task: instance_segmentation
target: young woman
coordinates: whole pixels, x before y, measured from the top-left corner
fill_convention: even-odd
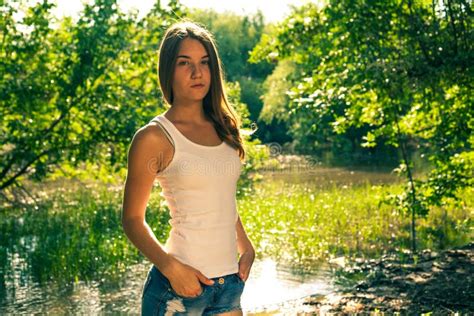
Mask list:
[[[171,26],[166,33],[160,47],[159,58],[159,81],[164,98],[169,108],[135,133],[129,150],[128,171],[124,192],[122,221],[124,230],[131,242],[153,263],[143,287],[142,302],[142,315],[242,315],[240,298],[255,256],[254,249],[244,230],[236,208],[236,184],[241,171],[241,161],[245,156],[239,129],[240,121],[227,100],[223,84],[221,65],[213,39],[209,32],[192,22],[181,22]],[[159,183],[171,216],[171,230],[165,245],[160,244],[145,220],[145,210],[155,178]]]

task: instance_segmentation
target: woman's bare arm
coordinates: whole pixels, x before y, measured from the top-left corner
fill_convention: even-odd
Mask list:
[[[251,267],[253,263],[255,256],[255,251],[253,246],[251,242],[246,233],[241,221],[240,217],[239,215],[236,224],[237,241],[238,251],[240,255],[239,264],[239,274],[242,280],[246,281],[249,275]]]
[[[157,171],[161,170],[161,166],[164,164],[163,157],[168,155],[169,146],[165,135],[155,129],[159,127],[149,125],[139,130],[134,136],[128,154],[128,171],[124,191],[122,217],[122,225],[125,233],[132,243],[156,266],[163,272],[167,269],[173,259],[164,250],[145,220],[145,212]]]

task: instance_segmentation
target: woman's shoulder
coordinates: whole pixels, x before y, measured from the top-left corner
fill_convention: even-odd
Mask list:
[[[139,146],[144,146],[150,148],[161,148],[160,151],[162,151],[164,147],[168,147],[169,142],[165,133],[159,125],[155,120],[153,120],[138,129],[133,137],[132,141],[132,145]]]
[[[131,173],[140,178],[146,173],[152,172],[154,176],[164,162],[169,160],[173,152],[173,148],[171,147],[163,133],[159,127],[149,123],[143,126],[136,131],[131,142],[128,154],[128,165]]]

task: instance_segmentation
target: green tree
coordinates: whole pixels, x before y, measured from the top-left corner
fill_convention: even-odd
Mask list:
[[[391,196],[390,200],[412,215],[412,250],[416,250],[415,217],[426,215],[430,206],[443,204],[446,199],[456,198],[458,190],[472,185],[472,156],[474,118],[473,95],[473,17],[472,4],[462,0],[449,0],[441,2],[412,1],[330,1],[322,10],[311,4],[298,8],[270,34],[264,36],[251,55],[252,61],[292,59],[302,70],[289,93],[289,117],[294,135],[304,147],[313,149],[321,145],[318,139],[331,143],[350,133],[363,134],[361,145],[369,148],[386,144],[400,149],[402,162],[398,170],[407,175],[408,185],[406,193]],[[414,179],[409,153],[410,144],[414,144],[427,154],[435,167],[425,180]]]
[[[154,114],[161,104],[156,77],[156,51],[164,28],[179,12],[179,4],[173,0],[166,10],[157,2],[154,8],[143,20],[136,23],[133,16],[127,16],[119,11],[116,0],[97,0],[94,4],[86,5],[76,24],[69,18],[64,19],[57,27],[53,27],[50,21],[54,21],[51,13],[52,3],[46,0],[29,7],[23,2],[7,2],[2,5],[1,15],[2,43],[0,69],[2,74],[0,81],[1,134],[0,191],[5,198],[9,198],[7,189],[21,187],[22,179],[40,180],[57,169],[67,166],[77,167],[82,162],[91,162],[97,165],[110,166],[109,172],[123,166],[127,147],[135,130]]]
[[[157,78],[157,53],[163,34],[167,27],[187,14],[187,10],[177,1],[170,1],[165,8],[157,1],[151,11],[139,21],[134,13],[127,15],[121,12],[115,0],[99,0],[84,7],[76,23],[70,17],[58,22],[51,15],[52,3],[46,0],[29,6],[26,1],[6,2],[1,9],[2,36],[0,92],[1,125],[0,196],[7,200],[14,200],[16,195],[24,191],[24,179],[39,181],[47,177],[93,177],[113,181],[124,172],[128,147],[136,130],[148,122],[163,106]],[[238,85],[230,85],[229,93],[247,125],[246,104],[240,102],[240,89]]]

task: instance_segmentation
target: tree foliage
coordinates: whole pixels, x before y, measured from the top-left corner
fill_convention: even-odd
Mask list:
[[[2,158],[0,165],[0,190],[19,183],[22,176],[26,175],[31,179],[41,179],[65,162],[75,167],[84,160],[115,167],[121,162],[131,135],[138,125],[154,112],[159,104],[153,55],[163,28],[162,24],[171,14],[158,6],[139,24],[134,23],[133,18],[119,11],[115,0],[98,0],[94,4],[86,5],[76,24],[69,18],[64,19],[56,28],[52,23],[51,9],[54,5],[48,1],[40,2],[29,8],[24,3],[6,2],[2,9],[2,53],[0,92],[1,96]],[[16,18],[26,11],[23,18]]]
[[[40,181],[48,176],[77,176],[86,173],[90,178],[92,169],[94,174],[106,177],[124,169],[127,149],[136,130],[148,122],[163,106],[157,78],[157,53],[162,36],[169,25],[187,14],[187,10],[176,1],[171,1],[164,7],[157,1],[151,11],[140,21],[135,15],[121,12],[116,0],[100,0],[85,5],[76,22],[69,18],[58,21],[52,15],[53,2],[45,0],[32,5],[26,1],[12,1],[2,2],[0,23],[2,45],[0,63],[0,123],[1,128],[0,193],[7,199],[11,196],[12,188],[21,187],[25,179]]]
[[[473,168],[472,156],[474,119],[473,92],[473,17],[472,4],[463,0],[427,1],[402,0],[382,1],[347,1],[330,1],[321,9],[310,3],[297,9],[270,34],[265,35],[251,54],[252,60],[292,60],[302,70],[289,91],[288,116],[294,134],[304,148],[315,150],[322,144],[333,143],[348,135],[360,135],[358,142],[365,147],[388,145],[401,149],[402,161],[399,170],[405,173],[409,181],[406,193],[390,197],[402,209],[411,211],[413,220],[412,234],[415,241],[414,221],[416,215],[425,215],[432,204],[441,205],[446,198],[455,198],[457,191],[472,184]],[[415,144],[428,156],[435,168],[426,179],[414,179],[409,154],[410,144]]]

